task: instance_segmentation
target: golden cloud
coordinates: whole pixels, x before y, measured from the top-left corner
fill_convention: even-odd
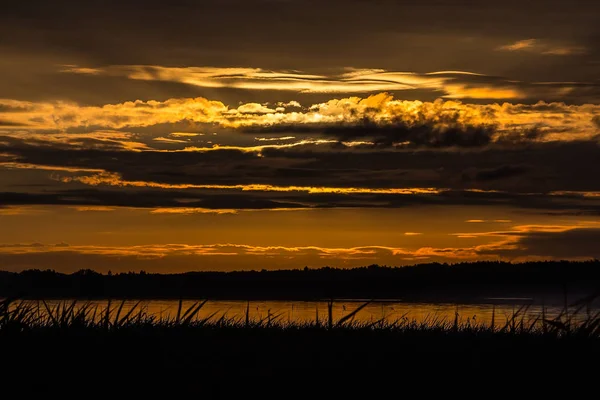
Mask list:
[[[78,182],[93,186],[105,185],[123,187],[144,187],[168,189],[203,189],[234,190],[254,192],[302,192],[310,194],[397,194],[404,195],[427,194],[439,194],[450,189],[430,188],[378,188],[344,187],[292,186],[280,186],[265,184],[246,184],[228,185],[206,184],[172,184],[149,181],[139,181],[123,180],[120,174],[104,171],[93,175],[61,177],[57,179],[65,183],[74,182]]]
[[[325,125],[350,126],[363,124],[366,119],[381,126],[400,123],[409,126],[424,124],[436,129],[443,129],[474,126],[495,128],[492,141],[515,140],[527,130],[536,130],[540,134],[523,139],[530,141],[563,141],[591,139],[598,134],[598,128],[594,121],[600,113],[600,104],[568,105],[564,103],[547,103],[525,104],[499,103],[480,105],[463,103],[456,100],[439,100],[432,102],[398,100],[385,92],[364,98],[348,97],[310,105],[302,110],[289,112],[271,108],[255,103],[243,104],[236,108],[230,108],[221,102],[200,98],[171,99],[164,101],[137,101],[99,106],[79,106],[75,104],[58,102],[52,103],[17,102],[18,106],[28,110],[18,113],[0,112],[0,119],[9,116],[28,128],[6,127],[0,134],[38,142],[50,142],[86,146],[90,139],[107,144],[120,145],[124,150],[139,151],[148,150],[148,145],[134,140],[140,136],[115,130],[139,128],[162,124],[173,124],[183,121],[218,125],[229,129],[264,127],[312,126],[317,127]],[[158,141],[175,143],[193,134],[174,134],[172,139],[164,137]],[[92,133],[73,134],[65,132],[84,128],[93,129]],[[0,100],[0,105],[11,104],[16,107],[15,100]],[[191,147],[187,151],[206,151],[211,148]],[[43,130],[59,131],[63,133],[35,133]],[[299,142],[273,146],[281,147],[299,145]],[[258,147],[247,151],[261,151]]]
[[[503,45],[498,47],[497,50],[504,51],[523,51],[537,53],[545,55],[565,56],[572,55],[583,54],[587,52],[587,48],[583,46],[570,44],[550,42],[546,40],[532,39],[526,39],[517,41],[511,44]]]
[[[524,40],[520,40],[514,43],[498,47],[498,50],[514,51],[518,51],[532,48],[536,45],[537,41],[536,39],[526,39]]]
[[[32,243],[0,244],[0,254],[23,254],[57,252],[69,252],[87,255],[98,255],[110,257],[133,257],[141,259],[156,259],[168,257],[186,256],[215,257],[221,256],[234,257],[259,257],[278,258],[287,260],[305,257],[316,259],[336,261],[361,260],[385,261],[392,263],[402,263],[406,261],[431,259],[463,261],[489,259],[511,259],[511,250],[522,260],[528,259],[520,253],[527,249],[520,242],[529,235],[541,233],[560,233],[577,229],[597,229],[600,225],[599,221],[580,221],[576,223],[561,225],[520,225],[506,231],[454,234],[461,238],[473,238],[488,236],[495,239],[488,243],[462,247],[397,247],[370,245],[355,247],[287,246],[258,246],[246,244],[225,243],[209,244],[155,244],[124,246],[82,245],[69,245],[65,243],[52,244]]]
[[[329,75],[306,74],[299,71],[275,71],[256,68],[175,67],[168,67],[152,65],[118,65],[96,68],[67,66],[61,70],[66,73],[119,76],[134,80],[157,81],[168,81],[209,88],[232,88],[252,90],[273,90],[294,91],[302,93],[355,93],[410,90],[426,90],[439,91],[441,97],[456,98],[495,99],[501,100],[527,97],[523,82],[507,80],[498,85],[496,78],[486,79],[486,75],[463,71],[440,71],[425,73],[390,71],[382,69],[366,69],[346,68]],[[543,54],[562,55],[575,54],[585,51],[583,47],[564,44],[550,44],[533,39],[528,39],[504,46],[500,46],[497,50],[514,51],[538,51]],[[294,102],[280,102],[279,107],[299,106]],[[561,88],[550,89],[556,94]]]
[[[30,244],[0,244],[0,254],[22,254],[56,252],[73,252],[81,254],[98,255],[117,257],[132,257],[148,259],[162,258],[172,256],[244,256],[294,258],[307,257],[330,260],[352,260],[375,259],[382,257],[389,257],[398,261],[417,257],[423,259],[434,257],[463,260],[477,257],[478,250],[487,246],[479,246],[463,248],[436,248],[426,247],[415,249],[411,249],[382,246],[367,246],[344,248],[331,248],[315,246],[300,246],[296,247],[274,246],[257,246],[227,243],[223,244],[192,245],[186,244],[159,244],[128,246],[70,245],[65,244],[51,245],[46,245],[39,243]]]

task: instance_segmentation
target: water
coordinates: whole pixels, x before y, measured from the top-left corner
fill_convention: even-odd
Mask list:
[[[491,323],[493,313],[495,313],[495,323],[502,326],[523,305],[528,305],[527,309],[523,309],[517,320],[524,316],[524,322],[532,322],[543,314],[543,305],[531,304],[531,299],[487,299],[491,303],[471,304],[429,303],[411,303],[395,301],[375,301],[367,305],[355,315],[354,321],[363,322],[374,322],[383,319],[390,321],[402,319],[419,322],[445,321],[453,322],[457,313],[460,323]],[[248,306],[250,319],[257,320],[271,319],[286,323],[315,321],[318,315],[319,321],[326,321],[328,317],[327,301],[238,301],[216,300],[207,302],[198,313],[199,319],[211,316],[214,320],[223,317],[244,320]],[[175,318],[179,305],[178,300],[143,300],[137,307],[150,314],[163,318]],[[338,320],[364,304],[361,300],[334,301],[332,312],[334,320]],[[545,306],[546,319],[555,317],[563,311],[563,307],[553,306]],[[87,302],[78,300],[76,308],[90,302],[94,308],[98,305],[98,313],[106,308],[108,300]],[[120,314],[124,316],[139,301],[126,299]],[[194,305],[198,301],[182,301],[182,313]],[[63,300],[46,300],[50,309],[66,302]],[[122,301],[113,301],[110,308],[116,312]],[[596,309],[584,309],[579,314],[583,318]],[[43,314],[45,309],[40,301],[40,309]],[[38,301],[27,301],[33,303]]]

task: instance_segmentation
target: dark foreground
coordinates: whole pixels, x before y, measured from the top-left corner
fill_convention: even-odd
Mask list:
[[[118,389],[187,390],[200,395],[208,390],[225,389],[220,382],[225,381],[231,391],[242,380],[252,380],[256,386],[268,386],[283,381],[295,382],[298,386],[325,384],[344,386],[348,383],[359,384],[386,382],[386,386],[405,385],[451,378],[461,385],[478,384],[477,380],[484,378],[498,383],[525,380],[540,380],[550,385],[556,378],[579,386],[597,377],[599,349],[597,341],[577,339],[550,339],[525,335],[479,334],[472,333],[358,331],[301,329],[285,331],[261,328],[256,330],[233,329],[199,330],[158,329],[150,332],[131,329],[106,334],[102,332],[37,332],[2,335],[4,378],[11,377],[7,385],[24,374],[28,375],[26,389],[57,389],[56,384],[64,384],[71,389],[97,386]],[[30,374],[35,371],[35,380]]]
[[[426,394],[463,390],[471,394],[494,394],[504,390],[545,392],[573,394],[580,390],[596,389],[600,351],[600,320],[597,314],[576,325],[568,314],[551,321],[539,320],[527,323],[517,315],[494,326],[468,325],[445,322],[421,324],[401,319],[393,323],[359,324],[352,322],[352,314],[337,321],[289,325],[268,321],[196,319],[196,309],[184,310],[172,320],[161,320],[138,313],[120,315],[117,306],[108,316],[74,312],[66,305],[39,318],[40,311],[22,307],[4,308],[0,318],[0,335],[2,386],[5,393],[76,394],[87,397],[98,395],[120,398],[125,393],[140,395],[165,393],[169,399],[182,395],[209,398],[246,398],[294,398],[299,397],[326,398],[348,398],[366,389],[372,398],[388,391],[396,397],[416,391]]]

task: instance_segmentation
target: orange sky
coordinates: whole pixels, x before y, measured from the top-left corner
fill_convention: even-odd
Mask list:
[[[19,270],[29,268],[171,271],[354,266],[373,264],[402,265],[433,261],[562,259],[588,259],[600,256],[600,152],[599,27],[589,2],[538,1],[450,7],[441,2],[370,2],[353,1],[318,3],[319,13],[310,12],[312,1],[230,0],[225,14],[223,3],[210,0],[171,7],[165,2],[88,2],[76,5],[58,0],[52,8],[11,5],[0,17],[0,36],[14,38],[0,46],[0,269]]]

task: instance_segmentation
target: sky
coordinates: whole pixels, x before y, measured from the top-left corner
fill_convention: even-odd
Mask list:
[[[71,272],[87,267],[101,272],[277,269],[384,265],[491,260],[515,261],[600,258],[600,4],[586,0],[480,1],[302,0],[34,1],[4,5],[0,21],[0,269],[15,271],[34,268]]]

